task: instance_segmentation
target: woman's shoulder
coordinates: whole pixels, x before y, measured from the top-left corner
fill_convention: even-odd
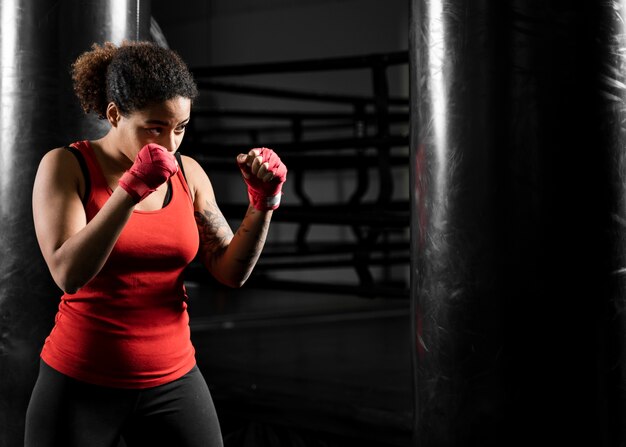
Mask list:
[[[193,170],[202,169],[202,168],[198,162],[192,157],[187,155],[182,155],[181,153],[181,159],[183,160],[184,168],[186,171],[189,166],[189,169]]]
[[[57,147],[50,150],[44,154],[40,162],[38,170],[38,176],[51,176],[65,182],[74,182],[81,177],[81,170],[79,162],[74,154],[65,147]]]
[[[202,177],[208,177],[204,169],[197,160],[190,156],[184,155],[181,154],[181,158],[185,175],[189,182],[197,182],[202,181]]]
[[[55,165],[59,164],[64,165],[72,162],[70,160],[77,158],[65,147],[58,147],[51,149],[42,156],[41,164],[51,165]]]
[[[197,196],[196,192],[200,192],[200,195],[207,194],[213,195],[211,183],[206,172],[199,162],[192,157],[185,155],[181,155],[182,162],[185,175],[188,184],[194,201],[196,201]]]
[[[77,156],[70,151],[68,145],[63,147],[58,147],[51,149],[43,155],[41,162],[42,165],[60,166],[78,167]]]

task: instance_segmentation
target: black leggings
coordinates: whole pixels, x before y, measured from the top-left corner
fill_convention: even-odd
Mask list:
[[[41,361],[39,376],[32,394],[26,417],[25,447],[117,447],[122,438],[128,447],[149,445],[154,446],[206,447],[223,446],[220,427],[211,396],[203,376],[197,366],[183,377],[168,384],[147,389],[131,390],[102,387],[84,383],[65,376]]]

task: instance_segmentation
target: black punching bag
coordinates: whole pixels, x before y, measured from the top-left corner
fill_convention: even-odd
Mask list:
[[[552,445],[618,446],[624,444],[624,368],[626,244],[626,43],[624,35],[625,4],[616,2],[412,0],[410,41],[411,69],[412,300],[415,341],[415,443],[418,447]]]
[[[95,138],[107,131],[94,120],[83,115],[71,89],[69,64],[80,52],[88,50],[92,42],[109,40],[119,43],[124,39],[149,38],[150,0],[63,0],[59,2],[44,0],[0,0],[0,245],[2,252],[0,256],[0,447],[15,447],[23,444],[24,416],[39,364],[38,356],[45,337],[52,327],[55,310],[61,294],[52,281],[36,242],[32,219],[31,202],[32,187],[37,167],[43,154],[54,147],[82,138]]]
[[[64,0],[60,2],[59,41],[60,54],[58,60],[60,77],[59,82],[59,106],[63,121],[57,130],[56,136],[63,145],[81,139],[95,139],[101,137],[108,131],[109,125],[107,120],[101,120],[93,113],[87,116],[83,112],[76,97],[73,93],[71,78],[69,74],[71,63],[83,52],[89,50],[93,43],[101,44],[108,40],[118,45],[124,40],[150,40],[151,0]]]
[[[55,304],[59,295],[51,280],[36,243],[32,220],[31,203],[32,184],[40,158],[52,143],[49,132],[56,120],[56,12],[46,0],[3,0],[0,4],[0,245],[2,252],[0,256],[0,447],[11,447],[23,445],[23,425],[24,415],[37,370],[39,352],[45,335],[52,327]]]

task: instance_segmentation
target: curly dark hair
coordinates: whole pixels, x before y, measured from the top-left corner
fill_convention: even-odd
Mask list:
[[[111,102],[115,103],[122,114],[129,114],[150,104],[164,101],[180,96],[194,100],[198,93],[197,87],[187,66],[177,53],[150,42],[133,42],[125,41],[119,47],[108,41],[102,45],[93,44],[92,49],[79,56],[72,66],[71,71],[75,92],[85,113],[94,112],[102,119],[106,118],[107,105]]]

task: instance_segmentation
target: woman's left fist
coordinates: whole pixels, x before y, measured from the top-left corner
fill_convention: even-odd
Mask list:
[[[286,179],[287,172],[287,168],[276,153],[272,149],[266,148],[254,148],[246,154],[239,154],[237,158],[237,162],[241,171],[248,188],[248,194],[252,205],[257,209],[262,211],[275,209],[279,206],[282,193],[282,186]]]

